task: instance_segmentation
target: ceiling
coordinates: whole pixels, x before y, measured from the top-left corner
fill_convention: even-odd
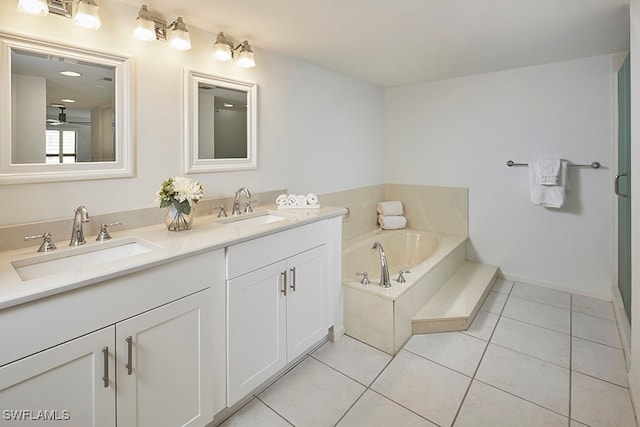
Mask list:
[[[263,50],[299,59],[331,70],[385,87],[402,85],[624,51],[629,50],[629,0],[181,0],[145,0],[151,11],[168,17],[183,16],[186,23],[214,33],[223,31],[237,41],[247,38],[254,49],[259,67],[259,52]],[[127,3],[141,5],[143,0],[120,0]]]

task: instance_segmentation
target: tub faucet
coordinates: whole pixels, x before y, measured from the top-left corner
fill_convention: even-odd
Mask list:
[[[391,282],[389,277],[389,273],[388,266],[385,253],[383,248],[381,244],[376,241],[372,247],[373,250],[378,249],[380,257],[381,265],[381,274],[380,281],[379,285],[384,288],[388,288],[391,287]]]
[[[71,237],[70,241],[69,246],[78,246],[86,243],[84,236],[83,228],[82,223],[89,222],[89,215],[87,209],[83,206],[79,206],[74,212],[74,217]]]
[[[245,187],[241,187],[236,191],[234,200],[233,204],[232,213],[235,216],[240,215],[241,212],[239,202],[239,198],[241,193],[244,192],[247,198],[251,198],[251,192]]]

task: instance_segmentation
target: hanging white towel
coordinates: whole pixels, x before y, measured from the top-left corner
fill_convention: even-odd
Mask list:
[[[403,215],[403,206],[401,201],[387,201],[378,203],[377,212],[381,215],[388,216],[392,216]]]
[[[542,158],[530,163],[530,167],[537,176],[539,184],[548,186],[559,185],[561,165],[561,159],[555,158]]]
[[[401,229],[406,227],[407,222],[406,217],[398,215],[388,216],[378,215],[378,221],[380,225],[383,229]]]
[[[568,177],[568,162],[561,160],[560,163],[559,177],[556,185],[540,184],[540,176],[536,167],[531,167],[535,162],[530,163],[529,173],[530,175],[530,198],[532,203],[536,205],[554,208],[559,208],[564,205],[566,198],[566,191],[570,189]]]

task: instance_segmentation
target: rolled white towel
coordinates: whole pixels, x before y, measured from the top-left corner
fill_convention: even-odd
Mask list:
[[[307,197],[303,195],[299,195],[297,196],[298,202],[298,206],[306,206],[307,204]]]
[[[314,193],[310,193],[306,196],[307,202],[310,205],[316,205],[319,203],[318,196]]]
[[[287,206],[298,206],[298,199],[297,195],[292,194],[287,196]]]
[[[285,194],[280,194],[276,199],[276,204],[279,206],[286,206],[287,202],[287,195]]]
[[[398,215],[388,216],[378,215],[378,221],[380,225],[383,229],[401,229],[406,227],[407,222],[406,217]]]
[[[389,216],[396,216],[403,215],[403,206],[401,201],[387,201],[378,203],[377,211],[380,215]]]

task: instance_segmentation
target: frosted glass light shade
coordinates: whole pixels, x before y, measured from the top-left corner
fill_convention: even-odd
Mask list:
[[[36,15],[40,14],[46,16],[49,10],[48,7],[47,0],[20,0],[18,4],[18,11],[25,12],[31,14]]]
[[[144,41],[152,41],[156,40],[155,23],[148,19],[138,18],[136,22],[136,27],[133,33],[133,37],[139,40]]]
[[[170,35],[170,43],[172,47],[178,50],[187,50],[191,49],[191,45],[189,32],[182,30],[178,29],[174,29]]]
[[[238,66],[245,68],[250,68],[255,66],[256,64],[255,65],[254,55],[252,51],[247,50],[243,50],[238,54],[238,58],[237,62]]]
[[[233,57],[232,54],[231,47],[227,44],[219,42],[214,43],[214,48],[212,56],[216,59],[220,61],[231,61]]]
[[[79,0],[77,5],[77,9],[73,19],[74,23],[82,27],[90,29],[98,29],[101,25],[101,21],[98,12],[98,7],[96,3],[92,0]]]

